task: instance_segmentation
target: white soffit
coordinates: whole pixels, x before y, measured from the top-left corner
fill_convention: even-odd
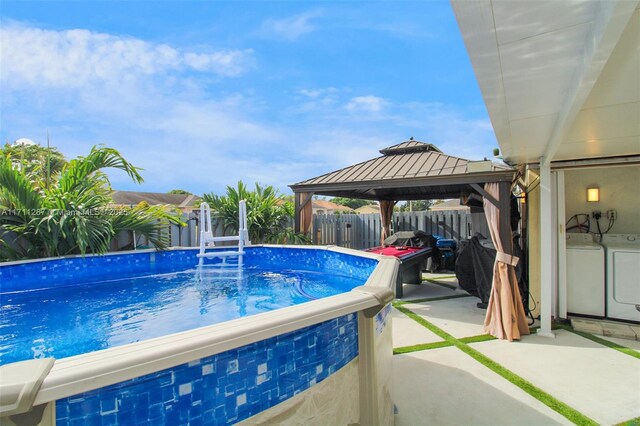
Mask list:
[[[549,161],[640,154],[640,8],[638,0],[568,0],[562,1],[452,0],[453,7],[504,157],[511,162],[536,162],[543,156]]]

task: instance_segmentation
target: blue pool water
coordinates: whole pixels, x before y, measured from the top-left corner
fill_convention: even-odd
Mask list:
[[[308,263],[299,267],[288,262],[286,253],[278,253],[271,258],[278,267],[265,268],[264,251],[258,256],[248,256],[242,269],[230,268],[226,272],[215,266],[205,268],[204,272],[194,267],[195,252],[190,252],[185,259],[150,267],[142,261],[143,266],[121,268],[127,271],[125,275],[112,272],[105,274],[103,269],[94,268],[92,272],[72,264],[54,280],[42,279],[42,275],[53,274],[57,269],[49,264],[43,269],[35,264],[35,271],[13,271],[12,280],[5,280],[6,270],[0,273],[3,284],[0,290],[0,364],[35,358],[50,357],[61,358],[130,343],[205,326],[241,317],[297,304],[345,292],[365,282],[367,273],[349,274],[349,269],[340,267],[327,274],[327,265],[334,267],[338,264],[335,258],[324,259],[313,266]],[[376,262],[365,263],[365,270],[372,270]],[[83,278],[77,282],[73,280],[74,271]]]

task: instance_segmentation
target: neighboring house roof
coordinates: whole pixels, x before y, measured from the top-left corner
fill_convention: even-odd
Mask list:
[[[404,200],[411,199],[437,199],[458,197],[464,191],[469,192],[468,183],[480,183],[504,181],[511,181],[515,171],[507,166],[493,163],[487,160],[476,162],[444,154],[435,145],[413,140],[409,140],[381,150],[382,156],[347,167],[291,185],[294,192],[314,192],[319,194],[351,198]]]
[[[329,211],[344,211],[349,212],[354,210],[345,206],[339,205],[329,201],[325,200],[312,200],[312,207],[315,211],[319,209]]]
[[[151,205],[163,204],[174,205],[182,209],[193,208],[196,201],[202,199],[199,196],[187,194],[176,194],[158,193],[146,192],[124,191],[114,191],[112,194],[114,204],[123,205],[136,205],[143,201]]]
[[[435,205],[432,205],[428,210],[435,211],[460,210],[470,210],[469,206],[460,205],[460,199],[451,199]]]
[[[365,205],[354,210],[358,213],[363,214],[367,214],[380,213],[380,210],[379,205]]]

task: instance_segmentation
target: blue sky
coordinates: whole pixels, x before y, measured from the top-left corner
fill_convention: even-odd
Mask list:
[[[497,144],[449,2],[297,2],[121,1],[106,2],[2,1],[0,12],[0,72],[1,96],[0,136],[5,143],[24,137],[45,144],[48,130],[51,142],[68,157],[86,154],[95,143],[116,148],[134,164],[144,169],[145,184],[131,184],[123,173],[109,173],[114,189],[166,192],[179,187],[196,193],[224,191],[225,186],[239,180],[277,186],[283,193],[289,192],[287,185],[377,156],[379,149],[413,138],[434,144],[447,153],[475,160],[489,155]]]

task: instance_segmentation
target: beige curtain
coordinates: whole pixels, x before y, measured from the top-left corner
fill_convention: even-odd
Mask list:
[[[310,197],[308,201],[304,206],[301,206],[300,215],[300,232],[306,234],[310,232],[311,225],[313,213],[312,206],[312,200]],[[300,202],[304,201],[308,195],[308,193],[298,193],[299,198]]]
[[[390,234],[390,225],[392,217],[393,211],[396,201],[384,200],[380,200],[380,211],[382,227],[381,238],[381,245],[383,245],[385,240]]]
[[[497,255],[494,265],[492,286],[483,329],[488,333],[500,339],[506,339],[511,341],[520,339],[521,335],[530,334],[514,268],[519,258],[504,253],[499,231],[500,227],[500,210],[485,198],[484,203],[485,214],[493,242],[497,251]],[[485,190],[499,201],[499,183],[486,183]]]

